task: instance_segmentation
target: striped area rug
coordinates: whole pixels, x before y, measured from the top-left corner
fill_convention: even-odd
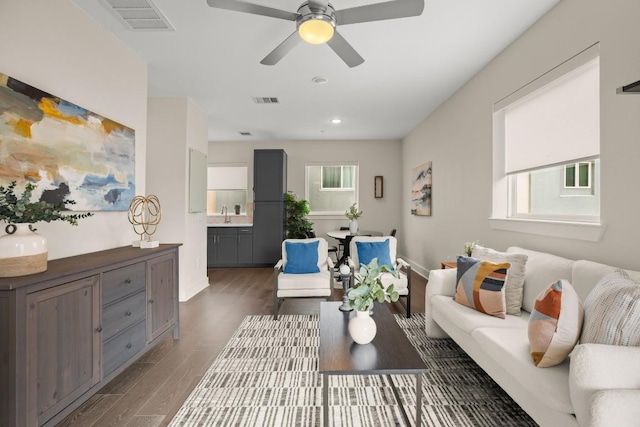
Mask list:
[[[214,362],[169,425],[174,427],[181,426],[322,426],[322,379],[318,371],[319,324],[317,315],[281,315],[276,322],[270,316],[247,316],[237,331]],[[424,332],[424,314],[414,314],[410,320],[396,314],[396,319],[431,370],[423,376],[422,426],[532,426],[536,425],[505,392],[450,339],[429,339]],[[406,426],[387,378],[383,376],[329,376],[329,424],[333,426]],[[401,402],[413,423],[415,419],[415,377],[411,375],[397,375],[392,377],[401,397]]]

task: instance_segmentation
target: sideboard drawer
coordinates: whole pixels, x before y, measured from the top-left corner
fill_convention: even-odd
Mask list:
[[[145,289],[145,272],[146,270],[144,261],[135,264],[106,272],[103,274],[102,295],[102,304],[105,305],[110,303],[125,296],[139,291]]]
[[[103,377],[107,376],[146,347],[146,322],[143,320],[131,328],[103,343]]]
[[[118,302],[103,308],[103,341],[106,341],[121,331],[131,326],[146,317],[146,294],[143,290],[138,293]]]

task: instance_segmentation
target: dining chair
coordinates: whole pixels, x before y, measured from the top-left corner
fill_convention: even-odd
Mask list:
[[[405,310],[407,319],[411,317],[410,305],[411,295],[410,291],[411,287],[411,265],[402,259],[396,257],[397,253],[397,239],[393,236],[355,236],[351,239],[350,248],[349,264],[352,270],[353,274],[354,283],[358,284],[360,265],[366,265],[370,263],[373,258],[378,258],[378,265],[388,265],[397,272],[397,276],[390,272],[381,273],[381,282],[385,288],[392,284],[394,285],[394,289],[399,293],[401,299],[398,300]]]
[[[333,270],[334,266],[333,260],[328,255],[328,242],[323,238],[310,238],[308,239],[287,239],[282,242],[282,257],[274,267],[275,272],[274,289],[274,320],[277,320],[278,312],[283,301],[288,298],[316,298],[323,297],[327,299],[331,297],[334,284]]]

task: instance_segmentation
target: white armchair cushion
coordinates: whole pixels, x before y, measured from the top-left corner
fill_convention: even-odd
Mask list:
[[[383,286],[386,289],[389,285],[394,284],[394,290],[398,292],[400,296],[401,295],[407,295],[409,290],[408,289],[408,282],[407,277],[404,273],[400,272],[398,273],[398,277],[396,277],[392,274],[387,272],[382,274],[380,278]]]
[[[318,273],[306,274],[303,275],[279,273],[277,280],[278,282],[277,297],[281,298],[292,297],[298,297],[327,296],[331,295],[331,272],[326,269]]]
[[[640,390],[640,347],[607,345],[603,344],[578,344],[570,356],[570,374],[569,381],[571,400],[578,423],[582,426],[591,426],[591,412],[592,398],[599,392],[605,390],[625,389]],[[636,413],[640,407],[640,399],[634,403],[634,408],[627,407],[624,409]],[[613,426],[619,424],[609,423]]]

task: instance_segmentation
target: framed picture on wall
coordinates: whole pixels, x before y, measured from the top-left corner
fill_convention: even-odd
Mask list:
[[[416,167],[412,171],[411,192],[411,214],[418,216],[431,216],[432,200],[432,162],[430,161]]]
[[[38,199],[54,203],[65,198],[77,201],[70,210],[79,211],[127,211],[135,193],[135,131],[122,124],[6,75],[0,73],[0,177],[0,185],[6,185],[15,180],[20,188],[28,182],[38,183]]]
[[[384,193],[383,184],[383,176],[375,176],[374,179],[374,197],[377,198],[383,198]]]

